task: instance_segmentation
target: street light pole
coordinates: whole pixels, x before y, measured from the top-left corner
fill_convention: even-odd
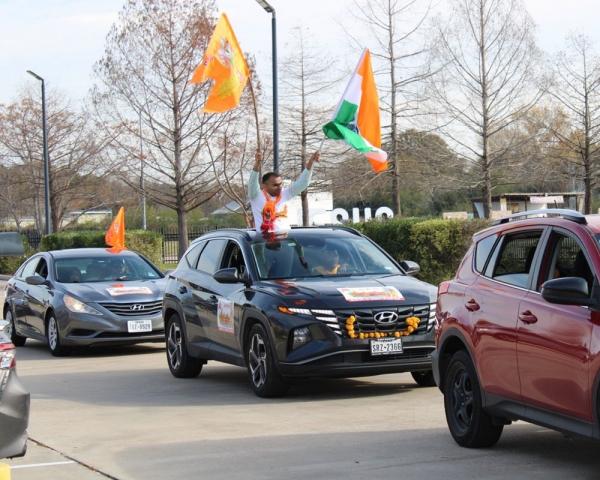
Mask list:
[[[274,8],[265,0],[256,0],[259,5],[267,12],[272,14],[272,70],[273,92],[273,148],[273,171],[278,173],[279,163],[279,139],[278,116],[278,91],[277,68],[277,53],[276,30],[276,13]]]
[[[43,145],[44,169],[45,206],[45,231],[47,236],[51,233],[50,212],[49,187],[49,163],[47,141],[46,107],[45,96],[45,82],[43,78],[29,70],[26,72],[31,75],[41,82],[42,106]]]
[[[146,199],[145,195],[144,174],[144,165],[143,150],[142,127],[142,119],[141,112],[140,110],[139,121],[140,143],[140,152],[141,168],[140,185],[142,192],[142,229],[146,230],[147,226],[146,221]]]

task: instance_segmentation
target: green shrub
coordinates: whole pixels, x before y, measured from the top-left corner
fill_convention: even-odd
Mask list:
[[[386,221],[374,220],[350,225],[355,228],[378,244],[398,261],[405,260],[414,260],[416,253],[410,238],[413,227],[419,223],[426,222],[428,218],[414,218],[394,218]]]
[[[424,218],[395,218],[387,221],[372,220],[368,222],[350,225],[373,240],[397,260],[410,260],[418,263],[421,269],[417,277],[426,282],[436,285],[445,280],[453,278],[462,259],[470,246],[473,234],[491,225],[491,221],[483,219],[453,220],[430,219]]]
[[[140,230],[125,232],[125,243],[127,247],[140,253],[158,266],[162,263],[162,236],[158,233],[150,231]]]

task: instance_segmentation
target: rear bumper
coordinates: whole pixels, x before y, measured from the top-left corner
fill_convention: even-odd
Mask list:
[[[30,408],[30,395],[24,387],[14,371],[11,371],[0,401],[0,458],[4,458],[17,457],[25,455],[27,447],[27,434],[26,430],[28,425]]]

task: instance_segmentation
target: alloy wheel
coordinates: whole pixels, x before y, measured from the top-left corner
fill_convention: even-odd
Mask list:
[[[176,322],[172,322],[170,326],[168,334],[167,349],[170,365],[173,370],[176,370],[180,367],[182,359],[182,337],[181,330],[179,326]]]
[[[48,338],[49,346],[51,350],[56,350],[58,343],[58,329],[56,321],[54,317],[50,317],[48,325]]]
[[[249,364],[252,381],[256,388],[262,387],[266,380],[267,372],[267,353],[265,344],[262,338],[259,334],[256,334],[252,337],[249,352]]]

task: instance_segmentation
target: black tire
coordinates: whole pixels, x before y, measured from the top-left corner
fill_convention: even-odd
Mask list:
[[[417,384],[422,387],[435,387],[436,385],[432,370],[428,370],[426,371],[417,371],[411,372],[412,377]]]
[[[250,331],[245,347],[245,358],[252,387],[256,395],[263,398],[270,398],[283,396],[288,391],[290,384],[284,377],[280,375],[276,368],[268,336],[264,328],[259,324],[255,324]]]
[[[60,357],[69,356],[72,350],[70,347],[65,347],[61,345],[60,334],[57,321],[54,314],[50,314],[47,320],[46,325],[46,333],[48,344],[50,351],[53,356]]]
[[[463,350],[455,353],[449,363],[444,384],[444,403],[447,422],[450,432],[456,442],[462,447],[475,448],[490,447],[497,443],[503,431],[503,425],[493,425],[492,416],[483,410],[481,398],[481,392],[475,368],[469,354]]]
[[[7,334],[10,338],[12,343],[17,347],[21,347],[25,344],[27,337],[22,336],[16,333],[16,326],[13,313],[11,308],[8,308],[4,316],[5,320],[9,322],[9,324],[7,327]]]
[[[166,352],[169,369],[174,377],[178,378],[193,378],[199,375],[205,362],[203,360],[190,356],[188,352],[183,328],[181,320],[177,313],[172,314],[167,323],[166,346]]]

